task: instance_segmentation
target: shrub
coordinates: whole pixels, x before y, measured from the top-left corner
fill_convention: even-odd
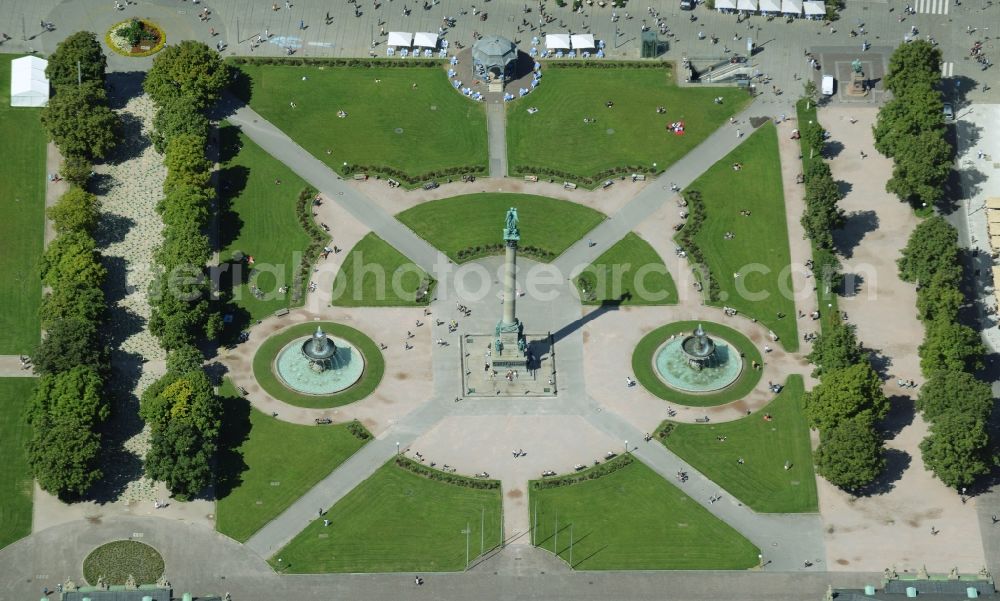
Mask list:
[[[397,455],[394,462],[397,466],[429,479],[475,489],[488,489],[486,490],[500,489],[500,481],[489,479],[477,479],[442,471],[425,466],[402,455]]]
[[[614,472],[632,463],[635,460],[631,454],[626,454],[614,458],[604,463],[582,471],[572,474],[539,480],[532,481],[533,488],[538,489],[552,488],[574,484],[588,480],[592,480]]]

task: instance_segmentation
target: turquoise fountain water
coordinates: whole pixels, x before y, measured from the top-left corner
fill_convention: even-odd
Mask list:
[[[347,341],[339,338],[331,338],[324,333],[320,327],[313,335],[293,340],[278,353],[274,363],[275,372],[284,385],[297,392],[313,395],[324,395],[339,392],[353,385],[361,376],[364,370],[364,360],[362,354]]]
[[[695,393],[705,393],[719,390],[733,383],[740,375],[743,365],[743,360],[738,351],[723,340],[713,340],[707,336],[699,325],[693,335],[672,338],[664,343],[654,356],[654,363],[657,373],[666,384],[680,391]]]

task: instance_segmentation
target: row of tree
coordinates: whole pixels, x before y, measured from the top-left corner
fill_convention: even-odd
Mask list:
[[[216,338],[222,327],[221,317],[212,307],[210,281],[205,270],[213,252],[206,234],[215,193],[210,184],[212,163],[206,159],[209,125],[205,112],[217,100],[227,80],[226,69],[216,53],[200,42],[186,41],[163,51],[154,61],[143,87],[157,106],[152,136],[155,148],[163,154],[168,173],[163,187],[164,196],[156,208],[164,223],[163,242],[155,253],[159,274],[150,287],[152,313],[148,327],[168,352],[166,375],[153,384],[141,395],[140,414],[152,430],[151,445],[145,459],[146,476],[165,482],[174,496],[184,500],[200,492],[212,481],[212,465],[221,426],[222,406],[203,368],[204,357],[195,345],[199,340]]]
[[[951,169],[953,149],[946,139],[940,86],[941,50],[927,41],[914,41],[897,47],[890,59],[885,85],[892,93],[892,97],[880,110],[873,130],[876,149],[884,155],[894,159],[893,176],[886,182],[886,190],[915,205],[932,205],[942,199],[944,185]]]
[[[66,499],[83,495],[102,475],[99,462],[102,445],[101,427],[111,413],[104,394],[104,378],[107,373],[107,352],[100,328],[106,305],[102,285],[106,276],[93,235],[99,216],[99,201],[85,189],[92,160],[102,158],[114,148],[117,117],[108,107],[104,87],[106,59],[94,35],[81,31],[60,43],[48,61],[47,73],[55,93],[40,118],[64,157],[63,171],[71,186],[47,212],[57,235],[47,248],[41,262],[41,276],[49,291],[41,303],[40,316],[45,335],[32,357],[40,380],[25,415],[33,433],[27,444],[27,456],[33,474],[43,489]]]
[[[921,370],[926,379],[917,399],[917,407],[930,424],[930,432],[920,445],[925,466],[948,486],[959,489],[972,485],[977,478],[989,472],[993,463],[987,425],[993,406],[991,387],[975,377],[971,371],[981,368],[985,349],[978,332],[958,321],[958,312],[964,302],[964,296],[959,288],[962,276],[957,231],[941,217],[935,216],[922,222],[915,228],[898,262],[900,277],[906,281],[917,283],[917,301],[918,315],[925,325],[925,338],[919,349]]]

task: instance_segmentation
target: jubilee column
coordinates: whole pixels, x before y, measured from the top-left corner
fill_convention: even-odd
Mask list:
[[[505,245],[505,256],[503,280],[502,305],[503,307],[502,318],[496,326],[494,350],[501,355],[500,361],[494,360],[494,364],[514,366],[524,363],[524,353],[526,345],[522,335],[522,326],[516,316],[516,260],[517,248],[520,238],[517,209],[511,207],[507,213],[503,237]]]

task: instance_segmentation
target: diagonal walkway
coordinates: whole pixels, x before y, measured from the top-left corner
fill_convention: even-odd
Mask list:
[[[350,186],[331,169],[313,156],[276,127],[237,99],[228,96],[221,102],[220,110],[230,122],[240,127],[242,131],[269,154],[284,164],[327,197],[333,200],[344,210],[413,261],[425,271],[432,274],[442,271],[438,266],[446,265],[449,261],[446,257],[369,199]]]

